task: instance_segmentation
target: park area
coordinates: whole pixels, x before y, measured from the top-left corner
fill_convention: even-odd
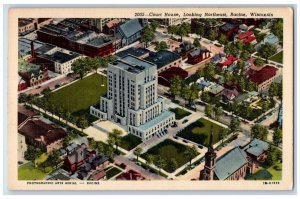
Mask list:
[[[177,107],[175,108],[171,108],[168,110],[175,113],[175,116],[176,120],[179,120],[185,117],[190,115],[191,113],[181,108]]]
[[[188,146],[183,145],[173,141],[169,139],[166,139],[166,140],[151,148],[140,156],[144,159],[147,159],[147,155],[149,157],[148,155],[153,155],[154,159],[153,163],[157,166],[161,168],[170,173],[190,161],[189,160],[189,159],[185,153],[188,148]],[[172,159],[176,161],[176,165],[173,164],[173,167],[176,166],[174,167],[176,168],[172,168],[172,163],[169,163],[173,160]],[[161,160],[165,161],[160,165]],[[196,154],[193,158],[197,156],[200,153]]]
[[[279,63],[281,63],[282,65],[283,61],[283,51],[280,51],[280,52],[276,54],[269,58],[269,60]]]
[[[176,135],[178,136],[196,143],[206,146],[208,146],[211,129],[212,127],[213,129],[213,142],[214,144],[218,142],[221,138],[220,134],[222,129],[224,128],[219,125],[204,118],[200,118],[200,119],[189,125]]]
[[[134,148],[141,143],[142,143],[142,140],[138,137],[131,134],[126,134],[128,135],[124,136],[121,138],[120,147],[128,151],[129,151]]]
[[[281,180],[282,178],[282,163],[278,162],[274,165],[269,167],[264,165],[263,165],[260,167],[259,167],[257,172],[253,174],[247,174],[245,178],[245,180]]]
[[[41,180],[45,178],[48,174],[43,172],[43,171],[37,168],[35,168],[33,163],[31,162],[30,162],[23,165],[21,165],[18,169],[18,180]]]
[[[89,114],[89,106],[99,103],[100,97],[104,95],[107,91],[106,82],[106,77],[99,74],[93,74],[82,79],[65,87],[51,93],[50,94],[49,99],[50,103],[55,105],[55,107],[62,107],[70,112],[73,116],[78,117],[85,116],[90,123],[98,119],[97,118]]]

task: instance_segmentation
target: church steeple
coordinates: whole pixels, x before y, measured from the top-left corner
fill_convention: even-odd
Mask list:
[[[201,172],[200,175],[200,179],[203,180],[214,180],[214,173],[216,158],[216,154],[213,147],[213,126],[211,126],[210,131],[210,136],[209,141],[208,150],[205,154],[205,164],[204,168]]]

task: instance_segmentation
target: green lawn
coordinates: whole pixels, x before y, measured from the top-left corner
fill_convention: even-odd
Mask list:
[[[269,58],[269,60],[274,61],[278,63],[283,63],[283,51],[282,51],[278,53]]]
[[[209,137],[211,129],[211,126],[213,126],[213,143],[219,142],[220,138],[219,134],[222,128],[224,127],[219,126],[219,125],[208,120],[203,118],[200,118],[200,119],[191,124],[176,135],[178,136],[187,139],[196,143],[208,146],[209,142]]]
[[[45,178],[48,174],[45,173],[39,169],[35,168],[32,162],[30,162],[28,163],[23,165],[18,168],[18,180],[41,180]]]
[[[245,180],[281,180],[282,178],[282,163],[277,162],[274,166],[268,167],[264,165],[260,167],[259,168],[256,173],[252,174],[247,174],[247,177],[246,175]]]
[[[142,143],[141,139],[138,137],[131,134],[129,134],[121,138],[121,140],[120,147],[121,147],[126,150],[129,151],[134,148],[141,143]]]
[[[109,179],[122,172],[121,171],[121,170],[115,167],[112,168],[106,171],[106,178]]]
[[[93,74],[65,87],[50,94],[49,101],[56,106],[61,106],[70,111],[73,115],[77,117],[85,115],[89,121],[89,122],[93,122],[97,119],[89,114],[89,106],[99,103],[100,97],[105,94],[107,90],[106,83],[106,77],[99,74]],[[104,86],[102,87],[102,83]]]
[[[161,168],[168,172],[173,172],[172,168],[171,168],[169,163],[172,158],[176,159],[177,164],[177,168],[176,169],[180,167],[189,161],[189,160],[184,153],[188,147],[188,146],[183,145],[173,141],[169,139],[167,139],[152,148],[151,148],[140,156],[145,159],[148,154],[150,154],[154,156],[154,164],[158,167],[157,163],[159,159],[161,159],[165,160],[165,165]]]
[[[176,120],[179,120],[191,114],[191,113],[181,108],[177,107],[178,108],[171,108],[169,109],[170,111],[175,113],[175,116]]]

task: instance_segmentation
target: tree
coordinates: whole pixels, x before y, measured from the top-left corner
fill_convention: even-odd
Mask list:
[[[34,100],[35,97],[33,96],[35,95],[29,94],[28,93],[26,101],[30,106],[32,108]]]
[[[164,50],[168,49],[168,46],[166,42],[164,41],[160,41],[162,42],[158,42],[155,46],[155,50],[157,51]]]
[[[84,75],[87,73],[88,69],[86,64],[84,58],[80,58],[82,59],[78,59],[72,63],[72,68],[74,72],[75,73],[79,75],[80,75],[80,79],[83,79]]]
[[[200,48],[201,46],[200,42],[198,38],[195,38],[193,42],[193,44],[196,48]]]
[[[67,110],[65,113],[65,115],[66,125],[67,125],[71,118],[71,114],[70,111]]]
[[[37,158],[42,154],[41,150],[37,149],[34,147],[30,145],[28,145],[27,149],[24,154],[24,158],[27,160],[34,162],[36,158]]]
[[[248,91],[254,91],[256,88],[256,84],[254,82],[250,81],[248,81],[247,88]]]
[[[259,48],[258,52],[264,59],[265,57],[265,62],[268,62],[269,57],[270,57],[276,53],[277,51],[277,49],[275,45],[268,43],[266,43],[260,46],[262,47]]]
[[[235,134],[240,127],[240,120],[237,118],[233,118],[230,123],[229,128],[232,134]]]
[[[221,115],[222,116],[223,111],[221,107],[217,107],[216,109],[215,107],[215,117],[218,122]]]
[[[269,88],[268,93],[270,97],[278,96],[279,94],[279,84],[275,82],[272,82]]]
[[[248,44],[244,44],[244,50],[252,54],[253,53],[255,52],[255,49],[253,44],[251,43],[246,43]]]
[[[256,125],[252,126],[251,131],[251,138],[256,138],[262,140],[266,140],[267,138],[268,132],[267,128],[259,124],[254,124]]]
[[[266,161],[267,165],[271,166],[275,164],[277,162],[282,158],[282,152],[277,148],[271,145],[270,145],[267,151],[267,156]]]
[[[246,61],[247,60],[249,59],[250,55],[248,51],[243,51],[240,56],[242,60]]]
[[[77,121],[77,126],[82,129],[81,130],[83,133],[83,129],[87,127],[88,126],[88,122],[86,118],[84,117],[80,117]]]
[[[199,96],[199,92],[198,87],[195,83],[191,85],[189,89],[190,89],[190,94],[188,98],[189,102],[190,105],[194,103],[194,102]]]
[[[59,119],[59,122],[61,118],[64,110],[60,105],[59,107],[57,107],[56,113]]]
[[[93,149],[95,149],[97,145],[97,142],[93,139],[95,138],[88,138],[89,147]]]
[[[187,23],[182,23],[177,31],[177,33],[181,38],[181,42],[182,40],[182,39],[184,36],[188,36],[188,33],[189,35],[191,29],[189,24]]]
[[[221,140],[223,146],[224,138],[226,138],[229,134],[229,130],[226,128],[222,128],[219,133]]]
[[[155,31],[158,26],[159,28],[160,23],[157,21],[152,21],[150,24],[151,29],[154,31]]]
[[[214,41],[216,39],[217,35],[216,31],[212,30],[208,30],[207,34],[207,38],[212,41]]]
[[[235,44],[236,47],[238,51],[242,51],[244,47],[244,43],[241,41],[237,41]]]
[[[274,132],[273,137],[273,141],[274,145],[278,146],[278,145],[282,143],[282,130],[279,128],[277,128]]]
[[[138,147],[134,150],[134,156],[135,154],[137,158],[137,162],[139,157],[142,153],[142,148]]]
[[[205,113],[208,117],[212,118],[214,113],[213,108],[214,107],[210,104],[207,104],[205,107]]]
[[[178,164],[175,158],[171,158],[169,162],[169,166],[173,172],[177,169],[178,165]]]
[[[147,154],[145,158],[147,164],[149,165],[153,164],[153,163],[155,159],[155,157],[151,154]]]
[[[103,153],[105,150],[105,148],[102,142],[97,142],[96,147],[97,152],[99,153]]]
[[[113,129],[111,134],[114,138],[115,143],[116,147],[117,152],[118,151],[119,143],[120,145],[121,139],[122,131],[117,129]]]
[[[196,148],[194,144],[193,147],[186,147],[188,148],[184,151],[184,155],[189,159],[190,166],[191,166],[191,162],[192,160],[198,153]]]
[[[203,92],[202,92],[201,96],[201,100],[204,102],[209,103],[211,100],[211,98],[207,91]]]
[[[57,150],[53,150],[48,157],[47,161],[49,161],[51,165],[55,167],[55,169],[57,169],[57,165],[61,162],[60,155],[59,151]]]
[[[167,29],[168,33],[170,33],[172,36],[177,33],[178,29],[178,27],[173,25],[170,25],[170,27],[169,25]]]
[[[18,97],[18,103],[26,103],[27,101],[27,95],[24,93],[20,93]]]
[[[205,79],[211,80],[214,76],[215,74],[215,65],[212,63],[206,63],[204,68],[203,71]]]
[[[180,76],[176,75],[177,76],[173,76],[175,77],[171,79],[170,91],[173,96],[174,96],[174,100],[175,98],[175,97],[180,95],[182,88],[182,78]]]
[[[258,66],[263,66],[264,64],[263,58],[262,60],[261,57],[257,57],[254,62],[255,65]]]
[[[112,146],[108,146],[106,150],[105,149],[105,154],[108,158],[112,160],[114,156],[114,152],[115,150]]]
[[[202,38],[205,32],[204,28],[205,27],[201,26],[196,30],[196,33],[200,35],[200,38]]]
[[[48,87],[49,88],[45,88],[42,92],[42,93],[46,99],[49,99],[51,91],[52,90]]]
[[[141,42],[145,43],[145,47],[148,47],[148,43],[152,41],[155,37],[154,31],[150,28],[149,27],[145,29],[141,36],[141,39],[140,37]]]
[[[164,158],[159,155],[158,157],[157,155],[157,158],[156,163],[159,168],[159,172],[161,172],[161,168],[164,168],[166,166],[166,162]]]
[[[220,44],[224,45],[227,44],[227,39],[225,35],[223,34],[220,35],[218,40]]]
[[[271,32],[276,36],[277,36],[280,41],[284,40],[283,39],[283,20],[279,18],[280,19],[274,19],[277,21],[273,22],[273,23],[271,27]]]

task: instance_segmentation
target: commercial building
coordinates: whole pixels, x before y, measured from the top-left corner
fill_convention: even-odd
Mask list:
[[[37,31],[37,36],[38,40],[58,46],[84,55],[93,57],[98,56],[104,56],[109,55],[115,51],[113,41],[107,36],[103,34],[97,34],[96,32],[89,30],[85,31],[77,30],[76,28],[77,26],[72,23],[66,21],[62,21],[57,24],[50,24],[43,27]]]
[[[101,97],[99,108],[90,107],[90,113],[95,116],[102,119],[107,119],[127,126],[129,132],[139,137],[144,141],[149,139],[157,133],[165,131],[175,120],[175,114],[169,111],[165,110],[164,99],[158,96],[157,91],[157,66],[154,64],[140,59],[131,55],[129,55],[110,64],[109,65],[107,71],[107,83],[108,87],[106,96]]]
[[[53,19],[51,18],[19,18],[18,21],[18,31],[20,36],[25,35],[39,29],[39,28],[49,24],[52,23]]]
[[[261,70],[257,71],[253,71],[253,73],[249,76],[249,80],[255,83],[257,88],[257,92],[258,90],[259,92],[267,90],[271,84],[276,78],[278,74],[278,70],[276,67],[267,65],[268,66],[264,66]]]

